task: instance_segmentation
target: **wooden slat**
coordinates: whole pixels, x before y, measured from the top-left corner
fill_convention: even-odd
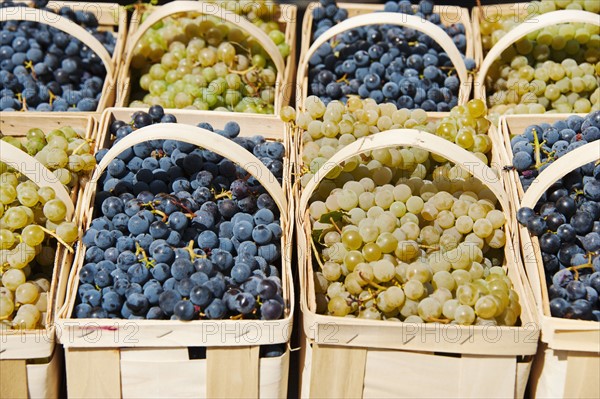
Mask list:
[[[68,396],[71,398],[121,398],[120,359],[119,349],[91,349],[69,348],[65,350]]]
[[[313,344],[310,398],[324,398],[328,397],[339,398],[362,398],[365,369],[367,352],[367,348],[356,348]]]
[[[28,399],[27,375],[26,366],[26,360],[0,360],[0,398],[13,399],[23,398]]]
[[[259,398],[259,346],[243,346],[241,347],[219,347],[207,348],[207,371],[206,375],[207,383],[207,387],[206,398]],[[237,373],[232,371],[232,365],[234,365],[236,370],[244,371]]]
[[[568,353],[567,364],[567,371],[565,381],[565,391],[563,397],[568,398],[600,398],[600,357],[598,353],[580,352],[574,352],[572,351]]]

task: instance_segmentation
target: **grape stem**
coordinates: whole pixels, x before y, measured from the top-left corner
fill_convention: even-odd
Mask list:
[[[53,237],[61,244],[66,247],[67,251],[71,253],[75,253],[72,247],[62,239],[53,231],[46,228],[42,226],[39,226],[45,233]]]
[[[160,215],[161,217],[162,215],[162,221],[165,222],[168,220],[168,217],[165,212],[155,209],[154,208],[151,212],[151,213]]]
[[[535,168],[538,169],[542,166],[541,157],[541,144],[538,137],[536,128],[532,129],[534,137],[534,141],[535,159]]]
[[[75,155],[82,149],[85,144],[91,143],[94,141],[92,140],[85,139],[82,143],[73,150],[72,154]]]
[[[437,251],[441,250],[439,246],[433,246],[421,244],[418,244],[419,248],[432,250]]]
[[[142,255],[142,259],[141,260],[146,268],[154,267],[154,260],[149,258],[148,257],[144,249],[140,246],[138,242],[136,242],[136,256],[141,254]]]
[[[214,196],[215,200],[222,199],[220,198],[225,198],[232,199],[232,195],[231,191],[227,191],[225,190],[220,193]]]
[[[588,263],[583,264],[566,268],[566,269],[574,272],[574,278],[575,280],[579,280],[579,274],[578,270],[582,269],[593,268],[593,265],[591,261],[592,255],[588,253]]]
[[[382,291],[385,291],[389,288],[378,284],[367,278],[363,275],[362,271],[359,271],[358,273],[361,278],[362,279],[369,285],[374,288],[380,291],[376,292],[378,293]]]
[[[193,260],[199,258],[207,258],[207,256],[205,255],[199,255],[194,252],[193,247],[194,241],[192,240],[190,240],[187,246],[182,249],[184,249],[190,254],[190,258]]]
[[[230,316],[230,319],[233,320],[238,320],[243,319],[243,314],[240,313],[240,314],[232,316]]]
[[[324,265],[321,260],[313,238],[311,236],[311,241],[310,239],[312,249],[314,253],[314,255],[321,269],[321,271],[324,267]]]
[[[342,235],[342,232],[340,228],[338,227],[336,223],[332,217],[330,217],[330,221],[331,223],[340,235],[341,233]]]
[[[244,75],[249,72],[253,71],[257,67],[254,65],[245,70],[239,71],[228,68],[228,72],[235,74],[242,75]]]
[[[30,70],[30,73],[33,79],[37,81],[37,76],[34,71],[33,62],[34,61],[28,60],[24,62],[24,64],[25,68]]]
[[[443,319],[432,317],[428,317],[428,319],[426,320],[433,322],[438,322],[443,324],[447,324],[451,322],[451,320],[449,319]]]

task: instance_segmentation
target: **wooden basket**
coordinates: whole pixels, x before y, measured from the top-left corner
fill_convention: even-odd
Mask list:
[[[433,11],[441,16],[441,22],[447,26],[460,22],[464,25],[467,42],[465,57],[475,58],[476,52],[476,43],[474,34],[472,30],[472,25],[467,8],[449,5],[435,5]],[[302,32],[301,53],[306,53],[311,45],[312,39],[312,29],[314,21],[312,13],[313,9],[321,7],[320,3],[314,2],[309,4],[303,18],[302,27]],[[383,11],[385,6],[383,4],[353,3],[336,3],[340,9],[346,9],[348,12],[348,17],[353,17]],[[416,5],[412,7],[416,10]]]
[[[117,93],[117,85],[118,67],[120,63],[124,47],[127,28],[127,11],[116,3],[89,3],[58,1],[51,1],[47,7],[58,11],[61,7],[66,6],[76,11],[84,11],[93,13],[99,21],[99,30],[112,32],[116,39],[115,48],[112,57],[101,43],[86,30],[68,19],[51,12],[38,9],[19,7],[0,8],[0,21],[15,20],[31,21],[50,25],[76,38],[93,50],[101,60],[106,70],[102,92],[96,111],[91,113],[85,112],[77,113],[84,115],[102,112],[105,108],[114,105]],[[41,112],[42,115],[51,116],[63,115],[66,113],[46,112]]]
[[[56,308],[58,280],[68,276],[70,264],[73,260],[73,254],[68,252],[63,245],[58,245],[48,295],[48,305],[45,317],[45,328],[33,330],[9,330],[0,332],[0,397],[57,397],[58,393],[60,366],[60,354],[55,348],[55,337],[56,331],[54,323]],[[4,141],[0,139],[0,152],[1,160],[26,176],[40,187],[48,186],[53,188],[57,197],[63,201],[67,208],[67,219],[71,220],[75,215],[74,201],[79,190],[75,189],[70,194],[56,178],[53,173],[34,158]],[[19,138],[24,137],[29,128],[43,126],[49,128],[67,126],[83,129],[88,137],[93,133],[94,123],[93,119],[74,116],[50,120],[41,115],[3,115],[0,119],[0,132],[5,135]],[[38,364],[28,364],[28,360],[35,359]]]
[[[120,68],[118,94],[116,106],[121,107],[128,107],[132,86],[130,66],[133,58],[136,45],[146,32],[156,23],[166,17],[181,13],[192,12],[215,16],[235,25],[258,40],[272,60],[277,70],[275,93],[274,114],[278,115],[282,107],[289,104],[293,86],[293,75],[295,71],[295,42],[296,16],[297,10],[296,6],[286,5],[280,5],[280,13],[279,20],[280,26],[285,27],[285,40],[290,46],[290,54],[285,62],[277,47],[266,33],[245,18],[232,12],[220,8],[217,4],[198,1],[181,0],[173,2],[165,6],[158,7],[140,24],[141,16],[138,10],[133,14],[131,28],[132,35],[128,40],[124,53],[123,60]]]
[[[494,327],[493,340],[485,326],[447,326],[439,324],[416,324],[334,317],[316,314],[311,247],[311,224],[308,215],[304,212],[314,191],[326,173],[318,172],[306,187],[297,206],[297,236],[300,253],[301,308],[303,316],[304,334],[312,345],[310,371],[305,368],[304,373],[310,373],[310,397],[339,396],[364,397],[398,396],[402,387],[396,386],[399,378],[405,379],[408,386],[427,375],[428,381],[450,374],[457,385],[450,387],[444,385],[446,396],[467,396],[480,397],[489,392],[490,386],[484,379],[474,379],[473,374],[506,372],[504,384],[494,384],[495,395],[502,388],[501,396],[522,396],[530,364],[526,368],[525,379],[516,358],[536,354],[539,333],[535,314],[532,310],[533,298],[524,280],[519,251],[514,249],[518,244],[518,238],[512,234],[512,223],[506,223],[505,269],[519,297],[522,308],[520,327]],[[397,129],[362,138],[338,151],[321,169],[325,171],[351,157],[371,150],[400,146],[418,147],[445,157],[466,169],[490,188],[507,214],[509,199],[495,173],[472,154],[434,135],[412,129]],[[367,377],[373,364],[380,365],[371,377],[380,382],[385,377],[388,381],[384,388],[368,381]],[[446,362],[440,353],[454,354],[453,361]],[[432,395],[428,392],[411,391],[405,395]],[[343,366],[343,371],[331,364],[338,358]],[[380,367],[393,361],[399,368]],[[403,363],[411,366],[401,367]],[[391,369],[398,370],[396,375]]]
[[[388,24],[408,27],[426,34],[436,41],[448,55],[456,69],[461,84],[458,95],[458,103],[463,104],[467,102],[470,95],[472,82],[460,53],[448,35],[440,28],[434,24],[413,15],[387,12],[375,12],[383,10],[383,5],[376,5],[341,3],[337,5],[348,10],[349,18],[335,25],[320,36],[315,41],[311,43],[311,35],[313,20],[311,10],[319,7],[319,3],[311,3],[304,17],[303,24],[303,35],[296,83],[298,88],[296,98],[296,104],[303,104],[308,95],[308,83],[309,61],[311,57],[321,45],[343,32],[362,26]],[[471,27],[467,9],[450,6],[436,6],[433,11],[440,14],[444,22],[449,24],[458,22],[462,22],[465,26],[467,39],[467,46],[466,57],[473,57]]]
[[[538,238],[530,235],[525,227],[520,226],[519,232],[521,239],[524,264],[538,304],[537,308],[541,327],[541,339],[545,344],[543,352],[539,356],[535,374],[536,378],[534,383],[536,392],[554,396],[575,397],[600,397],[600,382],[596,377],[600,372],[600,323],[595,321],[574,320],[551,317],[544,269]],[[520,206],[534,208],[542,194],[557,180],[570,171],[589,163],[600,159],[600,143],[591,142],[564,155],[546,168],[520,199],[515,194],[516,190],[513,190],[513,198]],[[552,382],[551,387],[547,386],[548,380]]]
[[[519,25],[508,32],[496,43],[481,62],[473,84],[474,92],[474,98],[483,100],[487,103],[487,97],[485,84],[487,75],[491,66],[500,56],[503,52],[520,39],[531,33],[539,30],[545,27],[567,22],[600,25],[600,20],[597,14],[585,11],[573,10],[561,10],[540,15],[533,19]]]
[[[283,296],[286,304],[283,319],[271,321],[251,320],[199,320],[187,322],[164,320],[156,321],[148,320],[71,319],[77,293],[79,269],[83,266],[85,247],[81,244],[78,248],[69,281],[61,282],[60,289],[67,293],[56,323],[64,330],[59,342],[65,346],[67,365],[67,383],[70,396],[136,397],[155,396],[160,392],[169,397],[173,396],[173,390],[166,387],[162,378],[147,386],[147,366],[159,370],[170,376],[189,376],[189,369],[203,371],[195,385],[184,379],[178,388],[181,395],[191,397],[255,397],[270,392],[269,396],[278,396],[287,390],[287,370],[289,359],[287,354],[280,358],[258,360],[260,345],[287,343],[291,334],[294,305],[293,284],[291,274],[291,240],[293,225],[289,212],[287,194],[289,178],[284,179],[283,188],[260,160],[230,140],[194,125],[200,122],[208,122],[218,129],[233,118],[231,113],[184,111],[175,111],[178,124],[163,124],[151,125],[129,134],[110,149],[96,169],[92,181],[96,181],[111,160],[124,150],[139,142],[157,139],[171,139],[189,142],[218,153],[245,167],[269,192],[281,211],[281,224],[284,231],[282,239],[282,274]],[[287,141],[288,126],[275,117],[245,114],[234,117],[242,129],[241,136],[249,136],[264,132],[265,137]],[[110,136],[107,132],[111,122],[116,119],[129,119],[134,110],[127,109],[109,109],[104,112],[100,135],[103,148],[110,148]],[[95,186],[90,184],[84,197],[88,206],[81,214],[83,226],[90,226],[94,209]],[[206,347],[206,358],[200,365],[187,357],[188,347]],[[277,365],[281,371],[277,381],[268,381],[269,363]],[[240,378],[234,383],[224,383],[223,376],[230,378]],[[102,384],[97,378],[98,373],[107,376]],[[149,394],[148,387],[161,387],[153,391]],[[206,387],[206,392],[200,391],[198,387]]]

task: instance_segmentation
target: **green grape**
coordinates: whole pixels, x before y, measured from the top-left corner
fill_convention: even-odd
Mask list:
[[[373,242],[369,242],[363,246],[362,251],[363,256],[366,261],[372,262],[380,259],[382,254],[381,250],[377,244]]]
[[[0,249],[2,250],[6,250],[11,249],[14,244],[16,240],[16,239],[12,231],[5,229],[0,229]]]
[[[39,245],[44,241],[45,237],[45,233],[40,226],[36,225],[29,225],[24,228],[21,233],[21,237],[24,243],[32,247]]]
[[[327,262],[323,265],[322,272],[323,272],[323,276],[329,281],[336,281],[341,277],[342,273],[342,271],[340,265],[334,262]]]
[[[328,304],[328,310],[330,315],[336,316],[343,317],[350,313],[351,309],[344,298],[340,296],[336,296],[331,298]]]
[[[6,296],[2,295],[1,297],[0,295],[0,320],[4,320],[9,318],[13,313],[15,307],[14,303],[12,299]]]
[[[383,282],[384,283],[390,281],[394,277],[395,273],[395,268],[393,264],[389,261],[383,259],[373,262],[372,261],[373,274],[374,278],[379,282]],[[366,256],[364,260],[369,260]]]
[[[78,229],[76,224],[72,222],[63,222],[56,228],[56,234],[63,240],[68,244],[72,243],[76,241],[78,237]]]
[[[456,307],[454,315],[454,319],[458,324],[465,325],[472,325],[475,320],[475,313],[472,307],[467,305],[460,305]]]
[[[428,297],[419,302],[418,307],[418,313],[421,318],[425,321],[434,321],[440,317],[442,313],[442,305],[436,300],[430,297]]]
[[[57,199],[54,199],[47,202],[46,203],[43,208],[44,215],[52,222],[58,222],[63,220],[66,216],[66,212],[67,210],[65,205],[62,201]]]
[[[0,187],[0,201],[2,204],[7,205],[11,204],[17,197],[17,193],[16,189],[12,185],[6,184],[3,183]]]
[[[410,280],[405,283],[403,290],[407,298],[416,301],[420,299],[425,293],[425,289],[422,283],[418,280]]]
[[[14,292],[19,286],[25,283],[26,277],[23,271],[19,269],[10,269],[5,271],[1,279],[3,286]]]
[[[18,287],[15,292],[15,302],[22,304],[32,304],[38,299],[39,295],[39,288],[34,284],[30,282],[26,282]]]
[[[19,207],[8,208],[5,213],[3,217],[5,223],[7,227],[14,231],[15,230],[20,229],[26,226],[28,221],[28,217],[26,212],[23,208]]]

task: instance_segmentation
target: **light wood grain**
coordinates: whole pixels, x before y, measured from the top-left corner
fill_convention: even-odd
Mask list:
[[[26,360],[2,360],[0,363],[0,398],[13,399],[28,398],[27,376],[26,365]]]
[[[367,348],[351,348],[339,346],[332,346],[313,344],[312,361],[310,398],[361,398],[362,396],[367,352]]]
[[[216,347],[207,349],[207,373],[206,377],[208,382],[207,387],[206,397],[211,398],[259,398],[259,346],[246,346],[244,347]],[[236,369],[244,372],[236,372],[232,370],[232,365]]]
[[[576,352],[569,352],[566,377],[564,398],[600,398],[600,354],[596,353]]]
[[[68,393],[69,397],[74,398],[121,398],[120,356],[119,349],[95,349],[67,348],[65,350]]]

